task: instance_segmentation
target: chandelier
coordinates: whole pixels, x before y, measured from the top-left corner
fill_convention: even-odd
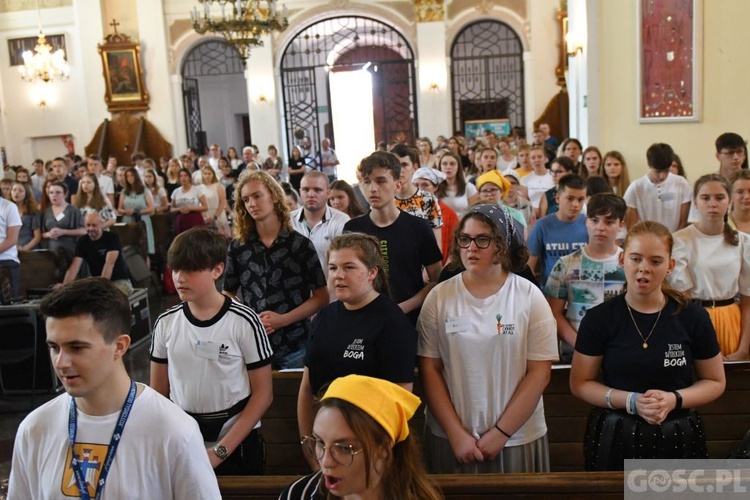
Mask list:
[[[210,32],[222,35],[229,43],[237,49],[243,62],[250,56],[250,48],[263,45],[261,37],[274,31],[282,31],[288,26],[287,11],[285,5],[279,12],[276,0],[198,0],[202,7],[201,13],[197,6],[193,8],[191,15],[194,30],[200,34]]]
[[[42,29],[40,9],[38,0],[37,1],[37,11],[39,23],[39,31],[38,40],[33,52],[29,50],[23,52],[22,56],[23,60],[23,65],[19,67],[19,71],[23,80],[29,82],[34,82],[38,80],[45,82],[51,82],[55,80],[67,80],[71,71],[65,59],[65,55],[62,48],[52,52],[52,48],[47,42]]]

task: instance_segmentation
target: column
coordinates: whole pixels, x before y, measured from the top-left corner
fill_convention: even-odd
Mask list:
[[[172,86],[172,109],[174,114],[174,118],[176,135],[173,144],[173,156],[177,157],[181,154],[187,151],[188,146],[187,137],[185,115],[182,86],[183,80],[180,74],[173,74],[170,78]]]
[[[85,144],[92,137],[103,120],[110,117],[104,98],[105,94],[105,87],[101,57],[96,49],[97,45],[104,43],[104,35],[101,4],[99,0],[75,0],[73,4],[74,17],[81,48],[88,48],[80,50],[82,73],[85,77],[85,88],[83,106],[78,108],[82,114],[87,117],[86,134],[82,137],[77,137],[77,149],[82,151]]]
[[[172,82],[170,73],[169,48],[162,2],[155,2],[151,0],[136,0],[137,16],[140,37],[141,51],[141,63],[144,69],[145,85],[150,95],[149,108],[147,119],[153,124],[166,140],[172,143],[174,153],[177,137],[176,114],[173,109]]]
[[[282,105],[280,95],[276,90],[274,74],[274,66],[272,42],[270,35],[266,35],[262,38],[264,46],[251,48],[250,55],[246,62],[245,76],[247,87],[251,138],[263,153],[268,145],[273,144],[281,151],[281,141],[280,110]]]
[[[450,136],[453,132],[453,127],[451,121],[451,90],[449,86],[450,60],[446,54],[446,26],[442,20],[432,22],[418,22],[417,27],[417,46],[416,51],[419,56],[417,63],[418,71],[417,109],[419,125],[419,135],[429,137],[433,142],[438,135]]]

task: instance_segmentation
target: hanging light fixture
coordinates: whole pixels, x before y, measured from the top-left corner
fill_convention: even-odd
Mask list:
[[[70,69],[65,59],[65,52],[61,49],[52,52],[52,48],[47,42],[42,27],[39,0],[36,1],[39,25],[39,32],[37,44],[33,52],[29,50],[23,52],[22,56],[23,60],[23,65],[19,67],[19,71],[23,80],[29,82],[34,82],[40,80],[46,83],[56,80],[65,80],[69,79]]]
[[[200,10],[194,6],[191,15],[194,30],[201,35],[207,32],[220,34],[232,45],[237,49],[244,63],[249,56],[251,48],[263,45],[261,37],[274,31],[283,31],[288,25],[287,10],[284,5],[279,12],[276,0],[198,0],[202,6]]]

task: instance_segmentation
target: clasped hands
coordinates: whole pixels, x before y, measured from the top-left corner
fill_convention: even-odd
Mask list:
[[[494,460],[502,450],[509,439],[493,427],[492,427],[478,439],[465,431],[458,436],[450,440],[453,451],[457,461],[463,464],[467,464],[475,462],[481,462]]]
[[[638,396],[636,402],[637,413],[648,423],[654,425],[659,425],[665,420],[667,416],[676,406],[676,396],[671,392],[652,389]]]

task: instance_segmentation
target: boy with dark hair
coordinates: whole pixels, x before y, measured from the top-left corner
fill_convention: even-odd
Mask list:
[[[718,174],[728,180],[736,172],[742,169],[742,165],[746,160],[746,150],[747,144],[741,136],[735,133],[728,132],[720,135],[715,141],[716,153],[716,157],[720,164],[719,170]]]
[[[412,182],[414,174],[420,166],[419,154],[416,149],[403,144],[397,144],[391,148],[390,152],[397,156],[401,165],[400,182],[401,186],[395,197],[395,205],[401,210],[427,221],[435,234],[437,240],[440,235],[440,229],[443,225],[442,212],[434,195],[418,188]]]
[[[174,282],[182,303],[167,310],[156,320],[151,349],[151,386],[164,396],[168,396],[198,422],[210,462],[218,475],[256,475],[263,474],[265,451],[259,432],[260,419],[272,402],[271,347],[260,319],[253,310],[218,292],[215,283],[224,271],[227,248],[227,239],[214,231],[204,228],[193,228],[176,236],[168,252],[168,266],[172,269]]]
[[[656,143],[649,147],[646,154],[649,168],[648,174],[634,181],[625,192],[624,197],[628,208],[626,216],[626,224],[629,229],[638,222],[644,220],[650,220],[660,222],[672,232],[676,231],[687,226],[690,207],[692,199],[692,190],[686,178],[669,173],[675,152],[668,144]]]
[[[626,205],[622,198],[612,193],[602,193],[591,196],[587,205],[586,225],[589,243],[584,247],[568,255],[561,257],[554,266],[544,287],[544,291],[556,320],[558,337],[560,341],[561,362],[571,363],[579,324],[589,309],[619,294],[625,281],[625,274],[618,260],[622,250],[616,243],[617,236],[624,224]]]
[[[395,195],[400,189],[401,164],[398,157],[391,153],[375,152],[361,161],[359,171],[363,179],[362,188],[371,208],[368,213],[347,222],[343,230],[374,235],[380,242],[381,252],[393,299],[415,325],[422,304],[427,294],[436,285],[441,269],[442,255],[434,235],[427,222],[398,209],[394,202]],[[422,271],[424,266],[429,279],[428,284],[424,283]]]
[[[531,255],[527,264],[533,271],[537,272],[537,266],[541,267],[541,285],[544,289],[549,274],[559,258],[585,246],[588,240],[585,222],[586,217],[581,213],[586,197],[586,181],[577,174],[570,174],[559,180],[556,198],[559,207],[557,211],[538,220],[534,226],[527,242],[527,246]]]
[[[56,398],[32,412],[22,423],[16,435],[8,495],[8,499],[76,497],[97,498],[103,493],[109,498],[221,498],[217,483],[204,450],[197,424],[176,406],[147,386],[135,383],[124,368],[123,357],[130,344],[129,332],[131,315],[128,299],[109,281],[102,278],[90,278],[74,282],[48,295],[41,304],[41,313],[46,316],[46,331],[52,364],[67,394]]]

